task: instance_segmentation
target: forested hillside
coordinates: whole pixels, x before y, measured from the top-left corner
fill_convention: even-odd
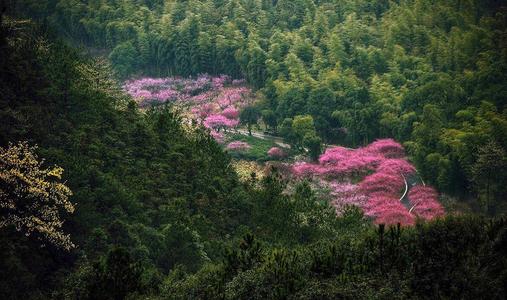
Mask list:
[[[54,291],[53,280],[65,278],[71,264],[77,269],[62,293],[71,298],[78,297],[75,293],[85,293],[94,300],[107,290],[104,286],[110,276],[132,276],[131,282],[114,282],[132,289],[157,287],[162,276],[177,266],[192,273],[205,263],[220,258],[225,246],[250,231],[274,244],[287,245],[312,242],[323,236],[337,236],[334,213],[328,206],[312,201],[312,192],[303,184],[292,198],[282,195],[283,185],[274,175],[264,180],[240,184],[230,164],[230,159],[202,127],[182,127],[179,116],[168,107],[160,107],[141,113],[134,102],[120,92],[119,85],[110,79],[105,62],[89,60],[61,42],[52,41],[44,29],[28,21],[18,21],[7,18],[2,25],[2,35],[1,102],[2,121],[0,128],[0,146],[10,149],[2,157],[2,228],[8,226],[1,233],[2,243],[1,294],[8,299]],[[25,177],[7,177],[8,171],[17,168],[22,175],[31,171],[32,162],[19,167],[17,161],[38,161],[34,150],[45,160],[43,166],[57,165],[62,167],[64,182],[73,194],[70,201],[75,205],[74,215],[64,211],[62,216],[49,219],[44,225],[56,233],[50,235],[36,223],[30,223],[34,216],[44,220],[31,205],[46,207],[45,200],[38,200],[35,188],[28,186],[26,194],[15,196],[25,200],[11,207],[5,192],[23,183]],[[64,232],[71,235],[70,243],[78,246],[54,242],[51,236],[60,236]],[[15,141],[25,141],[40,148],[30,149],[21,144],[17,146]],[[302,216],[316,220],[308,224],[295,221]],[[50,224],[64,220],[63,230]],[[48,182],[54,181],[56,173],[49,172]],[[115,275],[108,268],[120,268]],[[65,248],[74,250],[70,253],[60,252]],[[34,181],[43,179],[34,173]]]
[[[507,298],[507,115],[507,5],[493,0],[414,1],[212,0],[0,0],[0,299],[496,299]],[[454,209],[464,202],[469,209]]]
[[[494,213],[501,200],[505,198],[506,164],[504,160],[507,144],[507,125],[505,108],[507,95],[507,12],[501,1],[485,0],[466,1],[458,0],[443,1],[423,0],[411,1],[363,0],[331,1],[292,0],[274,1],[248,0],[170,1],[154,0],[120,1],[32,1],[18,1],[18,11],[54,25],[64,36],[85,47],[106,50],[117,73],[123,77],[138,74],[157,76],[211,74],[225,74],[238,78],[246,78],[251,86],[262,91],[263,97],[257,105],[269,116],[276,114],[275,126],[289,139],[294,138],[289,127],[293,118],[299,115],[312,115],[319,137],[327,144],[364,145],[380,137],[391,137],[404,142],[421,175],[440,190],[461,197],[478,195],[489,211]],[[499,161],[491,175],[487,160]]]

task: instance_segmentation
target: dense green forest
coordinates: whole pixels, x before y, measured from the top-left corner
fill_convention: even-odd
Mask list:
[[[507,7],[500,1],[431,1],[202,0],[178,1],[164,0],[2,0],[0,30],[0,299],[479,299],[505,299],[507,291],[507,221],[503,218],[507,204]],[[234,169],[234,159],[200,123],[185,123],[183,113],[169,103],[140,109],[137,102],[122,89],[122,80],[147,76],[171,76],[194,77],[204,73],[242,79],[256,92],[253,105],[242,110],[239,117],[248,130],[261,119],[270,133],[284,138],[296,152],[309,152],[309,160],[316,160],[327,145],[364,146],[379,138],[393,138],[403,143],[422,178],[456,201],[471,204],[472,212],[450,212],[447,216],[409,226],[375,224],[359,208],[349,207],[339,216],[310,180],[292,180],[273,166],[262,178],[253,173],[244,180]],[[312,135],[299,134],[310,123]]]
[[[294,116],[310,114],[313,118],[318,135],[325,143],[355,146],[368,143],[379,137],[392,137],[404,143],[423,177],[442,191],[461,197],[478,196],[493,214],[496,209],[495,203],[506,197],[506,162],[497,165],[495,174],[484,176],[489,169],[479,158],[478,149],[486,149],[482,156],[498,161],[507,149],[507,125],[505,108],[507,95],[507,11],[500,1],[486,0],[418,1],[357,0],[335,1],[288,0],[278,1],[251,0],[169,1],[157,0],[115,1],[27,1],[17,1],[19,10],[25,14],[51,24],[76,44],[109,53],[112,65],[121,77],[137,74],[160,76],[170,75],[225,74],[244,79],[263,93],[263,100],[257,103],[261,110],[276,116],[274,126],[291,139],[290,124]]]

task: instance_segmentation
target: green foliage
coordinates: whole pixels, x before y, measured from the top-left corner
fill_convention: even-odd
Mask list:
[[[217,257],[221,250],[217,245],[226,233],[233,234],[240,219],[237,212],[247,201],[237,201],[236,195],[241,192],[229,158],[203,128],[183,129],[179,115],[169,107],[160,107],[141,113],[133,102],[120,92],[118,83],[109,79],[111,75],[101,62],[89,61],[61,42],[49,40],[47,33],[34,24],[9,20],[1,27],[11,34],[6,37],[8,44],[1,47],[3,68],[0,73],[1,98],[2,116],[11,121],[0,124],[0,141],[2,148],[10,141],[26,140],[39,146],[38,152],[51,164],[61,165],[66,171],[62,178],[73,191],[72,201],[78,208],[73,216],[66,216],[63,228],[78,247],[67,256],[56,249],[31,247],[32,251],[41,251],[42,258],[55,255],[58,259],[43,258],[34,264],[21,249],[28,246],[26,239],[12,228],[2,229],[2,244],[11,244],[13,248],[5,252],[12,262],[4,278],[29,275],[26,268],[35,268],[24,286],[32,286],[33,293],[47,293],[59,281],[64,279],[63,273],[76,272],[75,281],[86,287],[74,293],[90,294],[94,288],[98,294],[117,291],[120,295],[103,296],[118,299],[138,289],[137,281],[156,282],[157,273],[167,273],[176,265],[181,265],[191,271],[198,270],[210,257]],[[99,285],[90,288],[90,263],[73,266],[77,259],[105,259],[96,270],[101,277],[95,283],[119,285],[115,288]],[[18,285],[6,290],[5,298],[17,298],[27,293]],[[124,248],[129,254],[121,253],[109,259],[104,258],[111,249]],[[130,265],[143,263],[138,275]],[[53,279],[43,288],[43,278],[49,276]]]
[[[260,114],[259,110],[255,107],[253,106],[249,106],[247,107],[246,107],[241,111],[239,116],[241,124],[246,125],[250,136],[252,135],[251,131],[251,127],[257,124]]]
[[[306,133],[303,139],[303,144],[308,150],[311,159],[315,161],[317,161],[319,157],[322,152],[322,145],[321,138],[316,135],[313,133]]]
[[[261,113],[262,119],[266,127],[266,131],[267,130],[269,126],[275,133],[277,129],[277,121],[275,112],[271,110],[267,109],[268,110],[262,110]]]
[[[115,47],[111,52],[109,56],[110,61],[115,67],[119,75],[124,78],[136,71],[139,57],[139,54],[134,46],[132,42],[125,42]]]
[[[295,146],[301,148],[305,143],[305,137],[309,137],[310,141],[315,134],[314,119],[309,115],[299,115],[294,117],[293,122],[292,120],[291,130],[294,137]]]
[[[255,263],[243,264],[226,264],[237,269],[219,264],[212,267],[208,266],[196,275],[181,278],[171,283],[174,288],[185,286],[189,292],[199,289],[213,290],[220,297],[228,299],[280,299],[295,298],[312,299],[316,298],[391,299],[422,298],[453,298],[472,297],[502,298],[506,294],[505,287],[500,283],[505,279],[504,270],[499,277],[495,272],[507,266],[505,259],[491,260],[498,252],[505,239],[505,220],[498,220],[491,222],[476,218],[451,217],[428,224],[420,224],[413,228],[402,228],[398,227],[371,229],[358,235],[343,238],[338,241],[330,241],[296,249],[284,248],[269,249],[259,252],[253,238],[249,236],[240,245],[234,257],[252,257],[250,253],[255,253]],[[204,294],[191,293],[196,298],[203,299]],[[211,279],[211,275],[219,277]]]
[[[226,271],[228,275],[232,277],[239,272],[245,271],[250,269],[261,262],[261,253],[262,249],[260,244],[251,233],[247,233],[239,243],[239,249],[237,250],[234,248],[230,249],[226,249],[224,266]]]
[[[507,178],[506,176],[507,172],[507,156],[503,149],[495,143],[491,142],[484,147],[480,149],[477,155],[477,159],[471,170],[472,174],[472,179],[477,189],[483,192],[484,198],[483,200],[487,208],[489,213],[494,214],[493,206],[492,200],[498,197],[497,195],[504,193],[505,187],[501,182],[506,182]]]
[[[130,255],[125,249],[119,248],[113,248],[108,254],[105,260],[97,262],[93,267],[94,276],[90,285],[90,294],[87,296],[93,299],[124,299],[127,295],[140,289],[140,278],[142,271],[136,262],[135,263]]]

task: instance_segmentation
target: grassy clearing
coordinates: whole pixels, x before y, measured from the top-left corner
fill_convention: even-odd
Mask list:
[[[252,136],[245,135],[239,134],[232,134],[226,137],[226,143],[233,141],[240,141],[248,143],[251,147],[248,151],[240,152],[230,152],[230,154],[233,158],[254,161],[263,162],[268,161],[273,159],[267,155],[268,150],[273,147],[279,147],[274,141],[266,139],[262,139]]]

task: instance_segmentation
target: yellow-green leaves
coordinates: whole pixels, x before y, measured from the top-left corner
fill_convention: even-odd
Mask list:
[[[24,232],[27,236],[33,233],[40,235],[41,239],[68,250],[74,247],[69,235],[64,234],[61,229],[63,222],[60,215],[61,210],[71,214],[75,208],[68,198],[73,193],[65,184],[58,182],[63,172],[63,168],[55,166],[48,168],[43,168],[43,162],[35,153],[36,147],[30,147],[27,142],[21,142],[17,144],[11,144],[6,148],[0,147],[0,229],[9,226],[14,226],[16,230]]]

